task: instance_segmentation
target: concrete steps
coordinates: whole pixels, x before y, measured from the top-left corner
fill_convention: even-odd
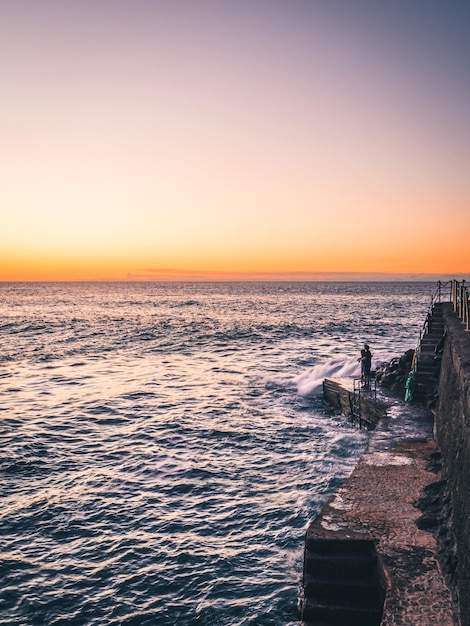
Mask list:
[[[304,563],[304,598],[302,614],[303,622],[311,626],[378,626],[381,621],[385,591],[374,543],[369,540],[340,540],[307,538]]]
[[[440,363],[439,346],[443,339],[445,331],[441,303],[435,303],[431,312],[428,318],[427,333],[421,338],[418,360],[416,366],[414,381],[414,389],[413,400],[424,403],[431,402],[436,392],[440,370]]]

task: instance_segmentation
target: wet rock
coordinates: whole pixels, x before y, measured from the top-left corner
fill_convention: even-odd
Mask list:
[[[382,363],[377,369],[375,375],[377,383],[392,390],[399,391],[405,391],[405,384],[409,374],[414,353],[414,349],[409,349],[400,357],[394,357],[388,362]]]

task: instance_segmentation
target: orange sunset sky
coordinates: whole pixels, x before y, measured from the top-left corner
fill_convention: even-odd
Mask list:
[[[2,76],[0,280],[100,280],[317,276],[324,272],[440,274],[470,274],[470,40],[470,5],[464,2],[348,0],[197,0],[80,0],[2,0],[0,7],[0,64]]]

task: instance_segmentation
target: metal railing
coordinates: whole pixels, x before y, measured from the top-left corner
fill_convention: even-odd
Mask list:
[[[352,420],[356,422],[361,430],[363,427],[370,428],[370,421],[362,417],[362,397],[365,396],[366,398],[376,402],[377,400],[376,379],[372,378],[366,383],[362,377],[353,379],[353,396],[351,406],[351,414]]]
[[[436,303],[445,302],[451,302],[454,310],[464,325],[465,330],[470,330],[470,308],[469,304],[470,296],[470,289],[465,280],[459,281],[454,279],[444,282],[438,281],[436,289],[432,296],[427,315],[419,334],[417,346],[414,353],[410,372],[406,387],[407,391],[404,399],[411,400],[413,396],[414,380],[416,373],[418,361],[421,351],[423,337],[429,332],[432,318],[433,309]]]
[[[418,342],[413,358],[411,370],[413,374],[416,373],[416,367],[421,348],[423,338],[429,331],[429,325],[432,318],[433,309],[435,304],[447,301],[452,301],[453,286],[454,280],[450,280],[446,282],[438,281],[436,289],[431,298],[431,300],[425,320],[421,329],[420,329]],[[449,295],[448,299],[444,299],[447,291]]]
[[[465,330],[470,330],[469,299],[470,299],[469,286],[467,286],[465,280],[460,281],[452,280],[452,287],[451,300],[454,310],[464,325]]]
[[[441,302],[452,302],[454,310],[464,325],[466,330],[470,330],[470,308],[469,304],[470,296],[470,286],[466,285],[466,280],[458,281],[454,279],[444,282],[438,281],[436,289],[432,296],[427,315],[420,332],[418,346],[420,346],[422,338],[428,331],[434,305]]]

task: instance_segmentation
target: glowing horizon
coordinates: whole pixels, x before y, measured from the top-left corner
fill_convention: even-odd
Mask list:
[[[212,0],[167,2],[140,0],[108,5],[85,0],[75,7],[53,0],[4,3],[0,43],[4,88],[0,250],[0,281],[90,280],[179,279],[183,277],[320,275],[328,272],[371,275],[469,275],[470,259],[464,235],[470,231],[470,125],[469,42],[470,9],[437,7],[415,0],[401,7],[361,0],[352,8],[350,3],[254,2],[220,3]]]

